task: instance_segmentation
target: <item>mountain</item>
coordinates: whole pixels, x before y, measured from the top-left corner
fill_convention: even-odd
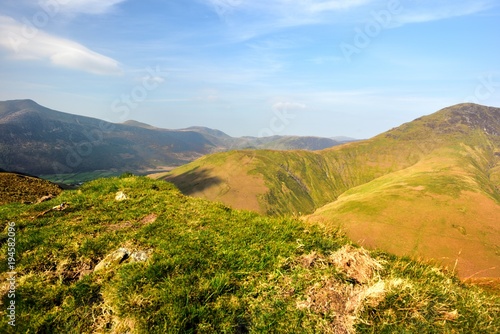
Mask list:
[[[70,173],[78,171],[106,170],[111,169],[134,171],[153,168],[158,166],[184,163],[212,151],[214,145],[197,132],[175,131],[149,128],[135,125],[115,124],[92,118],[73,115],[52,110],[41,106],[30,100],[0,102],[0,147],[1,157],[0,166],[5,169],[36,174],[49,174]]]
[[[199,127],[177,130],[163,129],[135,121],[130,121],[120,124],[115,124],[93,118],[79,116],[52,110],[39,105],[31,100],[0,101],[0,168],[38,175],[72,173],[105,170],[130,171],[135,172],[160,168],[166,166],[178,166],[210,153],[251,146],[261,147],[260,140],[269,148],[284,147],[291,149],[309,148],[314,149],[329,147],[340,143],[329,139],[300,140],[300,138],[274,137],[270,140],[263,138],[233,138],[220,131]]]
[[[472,104],[462,104],[447,108],[405,124],[368,140],[354,142],[320,151],[235,151],[206,156],[166,174],[156,176],[176,184],[184,193],[223,202],[236,208],[245,208],[272,215],[292,214],[306,217],[310,224],[321,224],[331,229],[342,228],[353,240],[369,247],[380,248],[401,255],[429,258],[459,270],[461,276],[500,276],[499,258],[500,218],[500,109]]]
[[[0,322],[0,333],[299,333],[495,333],[499,327],[500,297],[495,294],[459,281],[453,274],[424,263],[352,246],[342,234],[329,232],[318,226],[308,226],[298,219],[261,216],[251,212],[231,209],[222,204],[184,196],[171,184],[142,177],[124,177],[93,180],[77,190],[65,191],[49,201],[31,205],[10,204],[2,206],[0,212],[0,270],[2,304]]]

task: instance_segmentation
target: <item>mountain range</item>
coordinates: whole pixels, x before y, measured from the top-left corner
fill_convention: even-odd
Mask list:
[[[85,172],[99,170],[112,170],[136,172],[159,169],[166,166],[177,166],[194,160],[206,154],[242,148],[297,149],[317,150],[340,144],[346,139],[335,140],[330,138],[284,136],[234,138],[220,131],[201,127],[193,127],[177,130],[163,129],[135,121],[129,121],[119,124],[112,123],[97,119],[70,114],[48,109],[31,100],[11,100],[0,102],[0,168],[8,170],[38,175],[43,174],[59,174]]]
[[[372,138],[314,152],[303,151],[241,150],[209,155],[169,172],[153,176],[174,183],[186,194],[222,202],[235,208],[248,209],[269,215],[299,215],[309,224],[320,224],[331,230],[343,229],[352,240],[368,247],[382,249],[396,254],[429,259],[457,270],[462,277],[500,276],[500,130],[500,109],[473,104],[459,104],[417,119]]]
[[[297,216],[310,225],[321,225],[332,232],[340,228],[354,241],[364,246],[416,258],[423,257],[457,270],[462,277],[500,277],[500,109],[473,104],[462,104],[446,108],[393,129],[367,140],[350,142],[342,145],[330,138],[280,136],[261,138],[250,137],[234,138],[220,131],[201,127],[173,130],[162,129],[135,121],[116,124],[96,119],[63,113],[45,108],[30,100],[0,101],[0,170],[12,170],[32,174],[53,174],[100,170],[143,171],[184,164],[167,173],[152,173],[151,177],[172,182],[185,194],[220,202],[237,209],[248,209],[270,216]]]

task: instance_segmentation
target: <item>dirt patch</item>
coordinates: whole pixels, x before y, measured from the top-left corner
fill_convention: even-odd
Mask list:
[[[124,229],[132,228],[134,227],[132,223],[130,221],[126,221],[124,222],[123,222],[115,224],[111,224],[107,226],[108,230],[112,231],[116,231]]]
[[[62,190],[59,186],[48,181],[35,177],[12,173],[4,172],[0,172],[0,189],[3,189],[0,193],[0,205],[17,202],[22,203],[33,203],[52,198],[60,194]]]
[[[137,224],[135,224],[129,221],[119,222],[121,223],[112,224],[108,225],[107,228],[112,231],[117,231],[117,230],[133,228],[138,228]],[[138,223],[142,225],[141,226],[145,225],[150,224],[156,221],[158,215],[154,213],[152,213],[143,217]]]
[[[153,213],[151,214],[150,214],[141,219],[140,223],[144,225],[153,223],[154,222],[155,222],[158,216],[157,214]]]

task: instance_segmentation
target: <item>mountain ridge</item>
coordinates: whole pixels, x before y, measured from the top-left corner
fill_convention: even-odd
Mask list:
[[[32,174],[58,174],[104,170],[112,170],[138,172],[171,166],[176,166],[189,162],[206,154],[250,146],[258,148],[264,145],[271,147],[279,145],[283,149],[294,149],[308,146],[308,142],[294,140],[287,137],[265,138],[233,138],[221,131],[202,127],[192,127],[185,129],[174,130],[158,128],[147,124],[135,121],[127,121],[123,123],[112,123],[94,118],[60,112],[42,106],[31,100],[12,100],[0,102],[0,168]],[[312,140],[314,149],[341,144],[333,140],[325,139],[325,141]]]

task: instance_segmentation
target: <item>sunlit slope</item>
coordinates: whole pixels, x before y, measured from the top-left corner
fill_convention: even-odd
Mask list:
[[[368,246],[376,247],[402,255],[421,256],[434,259],[446,265],[457,268],[461,277],[476,276],[500,276],[500,255],[499,154],[499,109],[470,105],[459,105],[402,126],[381,136],[399,138],[405,142],[415,143],[409,138],[423,138],[427,134],[430,140],[440,144],[415,164],[405,169],[388,174],[347,191],[335,201],[316,210],[308,219],[312,221],[320,222],[333,228],[342,226],[352,239]]]
[[[310,221],[319,222],[331,228],[342,227],[351,239],[366,246],[379,248],[401,255],[430,258],[451,268],[456,267],[461,277],[478,276],[500,277],[500,207],[486,180],[487,176],[481,169],[468,164],[470,157],[463,153],[467,151],[441,149],[411,167],[379,178],[370,182],[351,189],[343,194],[335,201],[320,208],[306,218]]]
[[[439,140],[431,137],[424,140],[404,141],[384,135],[366,141],[347,144],[319,152],[299,151],[243,150],[209,155],[167,173],[154,175],[155,178],[162,178],[175,184],[186,194],[223,202],[236,208],[253,210],[269,214],[298,214],[311,213],[317,208],[334,200],[346,190],[387,174],[413,165],[439,145]]]
[[[220,154],[210,155],[175,170],[168,174],[156,175],[176,184],[185,193],[220,201],[237,208],[250,209],[269,214],[298,214],[311,213],[316,209],[334,200],[345,191],[373,180],[379,177],[410,167],[421,161],[437,150],[448,147],[456,149],[457,154],[465,154],[467,159],[462,163],[474,169],[472,173],[481,172],[476,176],[482,178],[481,184],[483,189],[493,196],[499,191],[494,187],[500,185],[500,168],[498,168],[499,109],[470,104],[463,104],[441,110],[429,116],[423,117],[368,140],[352,143],[317,152],[289,151],[285,152],[260,150],[254,151],[234,151]]]
[[[261,212],[259,198],[268,191],[261,175],[251,173],[256,167],[256,155],[261,155],[261,151],[248,151],[237,151],[220,153],[203,157],[191,163],[178,168],[169,173],[162,173],[150,175],[150,177],[157,179],[164,179],[174,183],[185,194],[197,197],[205,198],[210,200],[223,202],[235,208],[243,208]]]

